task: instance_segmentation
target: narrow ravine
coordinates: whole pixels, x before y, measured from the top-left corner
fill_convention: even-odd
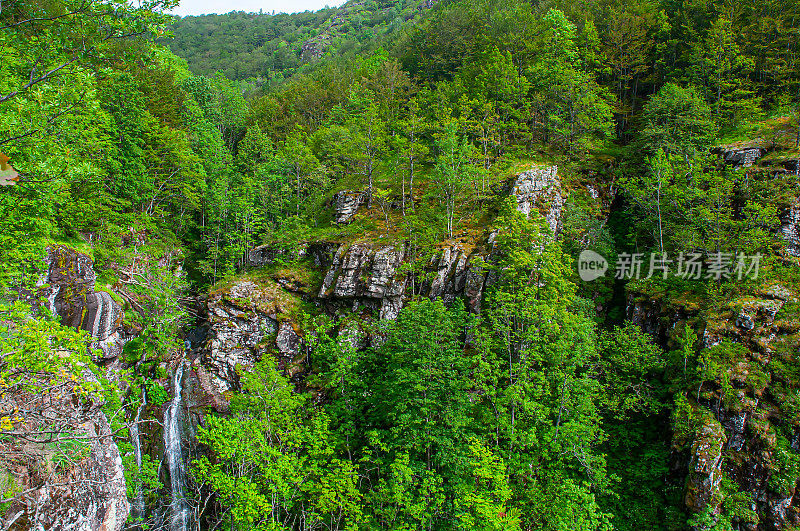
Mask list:
[[[169,513],[169,531],[189,531],[189,509],[185,494],[185,468],[181,436],[181,417],[183,403],[182,396],[182,382],[186,363],[182,361],[176,368],[173,378],[172,388],[174,395],[164,415],[164,431],[165,457],[170,477],[171,499]]]
[[[135,460],[138,470],[141,471],[142,467],[142,448],[139,428],[139,424],[141,420],[141,415],[147,404],[147,397],[146,392],[143,387],[142,392],[142,401],[137,410],[136,416],[129,429],[130,436],[133,447]],[[146,515],[146,508],[144,496],[141,483],[136,486],[136,495],[132,504],[132,513],[135,518],[144,518]]]

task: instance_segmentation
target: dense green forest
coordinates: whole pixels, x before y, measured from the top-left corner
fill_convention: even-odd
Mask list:
[[[371,0],[367,2],[347,2],[342,8],[292,14],[275,14],[232,12],[222,15],[205,15],[178,19],[171,27],[172,36],[161,41],[180,57],[185,58],[192,73],[211,76],[220,71],[230,80],[246,80],[257,85],[276,84],[292,75],[306,65],[324,57],[329,58],[351,53],[369,54],[398,31],[404,23],[414,18],[435,3],[424,0],[377,1]]]
[[[165,14],[174,0],[10,0],[0,9],[0,507],[2,529],[90,529],[87,514],[44,513],[46,496],[82,476],[74,471],[98,461],[93,439],[118,449],[124,471],[123,505],[91,512],[111,529],[228,530],[781,530],[800,529],[800,187],[800,3],[787,0],[718,1],[702,0],[512,0],[368,1],[297,15],[233,13],[178,19]],[[409,279],[394,319],[352,297],[337,305],[334,269],[360,247],[403,250],[380,296],[389,300],[393,281]],[[252,316],[287,327],[247,332],[258,336],[255,365],[239,360],[221,392],[193,403],[176,441],[170,431],[184,394],[220,385],[208,372],[222,335],[193,338],[219,322],[220,299],[236,309],[223,317],[244,327]],[[522,214],[507,184],[522,173],[558,166],[558,224],[536,210]],[[435,296],[433,264],[457,246],[488,279],[475,304],[468,278],[458,297]],[[609,259],[610,273],[592,282],[582,281],[577,260],[587,248]],[[718,265],[694,277],[652,273],[667,257]],[[614,274],[613,262],[640,255],[642,276]],[[336,219],[337,203],[356,193],[358,213],[346,222]],[[295,360],[283,360],[278,343],[289,334],[302,346]],[[85,431],[100,415],[110,431],[96,436]],[[91,296],[121,310],[94,312]],[[330,245],[332,266],[311,252]],[[255,264],[253,250],[271,253],[267,265]],[[83,484],[56,505],[70,506]],[[96,335],[106,319],[116,335]]]

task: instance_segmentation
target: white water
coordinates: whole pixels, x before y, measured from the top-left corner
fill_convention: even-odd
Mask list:
[[[113,300],[108,292],[102,291],[96,292],[97,308],[91,333],[99,340],[104,340],[110,335],[113,322]]]
[[[171,487],[171,495],[169,527],[170,531],[188,531],[189,523],[189,508],[185,495],[185,475],[181,436],[182,382],[185,364],[181,363],[177,366],[174,376],[172,388],[174,396],[164,414],[164,432],[165,454],[169,472]]]
[[[138,427],[140,420],[142,411],[147,403],[146,393],[143,387],[142,392],[142,402],[137,409],[136,417],[133,423],[129,428],[129,432],[134,449],[134,454],[138,470],[141,471],[142,465],[142,456],[140,436]],[[138,484],[136,492],[136,497],[133,504],[134,516],[144,518],[146,507],[141,484]]]

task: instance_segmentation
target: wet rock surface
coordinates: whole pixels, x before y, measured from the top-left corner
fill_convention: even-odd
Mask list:
[[[101,349],[104,358],[109,359],[116,358],[120,354],[128,335],[122,328],[124,313],[120,305],[116,303],[107,291],[94,291],[96,278],[91,257],[64,246],[50,246],[46,258],[47,272],[41,282],[40,293],[46,297],[51,314],[59,316],[63,325],[87,331],[96,341],[93,347]]]
[[[80,454],[65,459],[53,443],[5,440],[0,442],[6,474],[10,474],[23,492],[7,509],[0,521],[3,529],[13,529],[17,531],[61,530],[72,531],[118,531],[122,529],[130,510],[121,455],[113,437],[113,433],[99,402],[83,403],[73,399],[73,391],[33,398],[15,405],[24,414],[26,407],[41,411],[40,416],[28,411],[26,423],[28,429],[64,431],[57,426],[69,425],[78,445],[83,445]],[[93,376],[87,372],[86,378],[91,380]]]
[[[786,242],[786,252],[791,256],[796,257],[800,257],[800,199],[797,199],[794,203],[785,210],[780,217],[781,223],[780,233]]]
[[[704,509],[711,504],[715,509],[722,500],[719,490],[723,475],[722,471],[723,449],[727,440],[724,429],[716,419],[711,418],[705,420],[697,432],[695,440],[691,448],[691,459],[689,465],[685,502],[687,507],[695,511]]]

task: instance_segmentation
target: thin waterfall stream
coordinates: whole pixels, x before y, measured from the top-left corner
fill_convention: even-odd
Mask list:
[[[142,452],[140,436],[139,425],[141,418],[141,414],[147,403],[147,396],[144,387],[142,390],[142,401],[137,410],[136,416],[132,424],[129,429],[129,433],[133,447],[137,469],[141,472],[142,464]],[[133,513],[134,517],[141,518],[145,517],[146,510],[144,497],[141,483],[136,486],[136,496],[133,503]]]
[[[189,507],[186,499],[185,488],[185,466],[183,452],[181,422],[183,402],[182,397],[182,381],[186,365],[183,360],[176,368],[174,375],[172,388],[174,395],[164,415],[164,432],[165,454],[170,478],[171,496],[169,524],[169,531],[189,531]]]

